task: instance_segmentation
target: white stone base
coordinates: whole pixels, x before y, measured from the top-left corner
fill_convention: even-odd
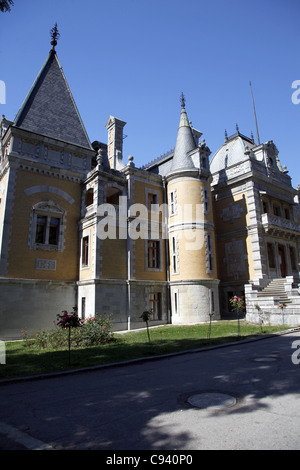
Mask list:
[[[209,321],[211,313],[214,313],[212,319],[216,320],[220,319],[219,302],[218,287],[219,281],[211,280],[213,281],[203,280],[201,281],[186,281],[172,282],[170,289],[172,312],[171,323],[175,325],[185,325]]]
[[[52,329],[57,320],[57,316],[64,310],[71,311],[76,304],[76,282],[50,281],[1,278],[0,281],[0,340],[18,339],[22,338],[22,330],[29,334],[34,331],[41,329]]]
[[[264,325],[271,325],[275,326],[280,325],[295,327],[300,326],[300,314],[290,314],[287,312],[284,313],[284,317],[281,313],[268,313],[264,313],[259,316],[258,313],[246,313],[246,321],[253,323],[261,324],[260,323],[262,319]]]
[[[78,284],[78,312],[80,317],[82,317],[82,298],[85,297],[85,317],[87,318],[95,315],[96,313],[101,314],[105,313],[112,314],[113,323],[111,328],[115,331],[128,330],[145,327],[145,322],[140,318],[144,310],[149,310],[149,293],[158,291],[161,295],[161,320],[150,318],[150,326],[168,323],[168,303],[167,282],[153,281],[139,281],[133,280],[129,281],[123,280],[91,280],[89,281],[80,281]]]

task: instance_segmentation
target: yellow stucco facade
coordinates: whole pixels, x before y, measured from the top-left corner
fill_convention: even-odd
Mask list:
[[[3,116],[0,123],[0,324],[7,324],[8,336],[27,320],[32,328],[47,325],[61,309],[77,308],[82,319],[105,310],[113,313],[117,330],[142,327],[141,313],[145,310],[152,311],[152,325],[167,323],[184,324],[218,319],[231,314],[229,300],[234,295],[246,296],[253,308],[263,289],[275,278],[284,279],[294,310],[300,309],[295,286],[299,277],[300,215],[299,203],[300,191],[293,188],[287,170],[281,168],[276,147],[272,140],[261,145],[238,132],[229,138],[225,134],[225,141],[210,160],[210,150],[200,132],[193,127],[185,109],[185,98],[181,95],[181,112],[175,148],[141,168],[136,167],[132,155],[125,163],[123,147],[125,121],[109,116],[107,123],[107,144],[89,139],[53,47],[42,69],[14,121],[9,121]]]
[[[13,210],[11,228],[11,234],[7,277],[20,278],[62,280],[78,280],[78,234],[78,208],[81,198],[81,192],[79,184],[47,176],[19,168],[16,175]],[[63,231],[64,247],[61,252],[56,250],[50,251],[41,246],[33,248],[32,243],[32,214],[34,206],[38,203],[52,201],[64,210]],[[56,260],[56,269],[52,271],[35,268],[35,262],[37,258],[52,260]],[[68,202],[65,198],[55,193],[56,189],[69,196],[72,203]],[[30,193],[30,188],[36,188],[36,192],[26,195],[26,191]],[[51,187],[51,192],[44,191],[47,187]],[[41,192],[37,187],[41,187]]]

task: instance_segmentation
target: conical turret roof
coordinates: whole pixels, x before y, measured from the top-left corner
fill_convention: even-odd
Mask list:
[[[185,106],[185,101],[182,93],[181,98],[181,113],[179,126],[177,134],[177,138],[175,147],[174,154],[171,171],[187,168],[195,168],[192,160],[188,153],[196,148],[196,144],[192,130],[186,111]]]

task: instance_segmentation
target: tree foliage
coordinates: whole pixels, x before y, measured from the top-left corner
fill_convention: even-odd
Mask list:
[[[11,10],[11,6],[14,6],[14,1],[12,0],[0,0],[0,11],[3,12],[10,12]]]

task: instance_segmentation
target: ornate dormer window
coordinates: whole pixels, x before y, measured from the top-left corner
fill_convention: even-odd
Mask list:
[[[33,206],[32,211],[32,220],[30,236],[30,247],[33,249],[38,249],[52,251],[63,251],[63,232],[65,211],[59,206],[52,201],[46,201],[44,202],[40,202]]]

